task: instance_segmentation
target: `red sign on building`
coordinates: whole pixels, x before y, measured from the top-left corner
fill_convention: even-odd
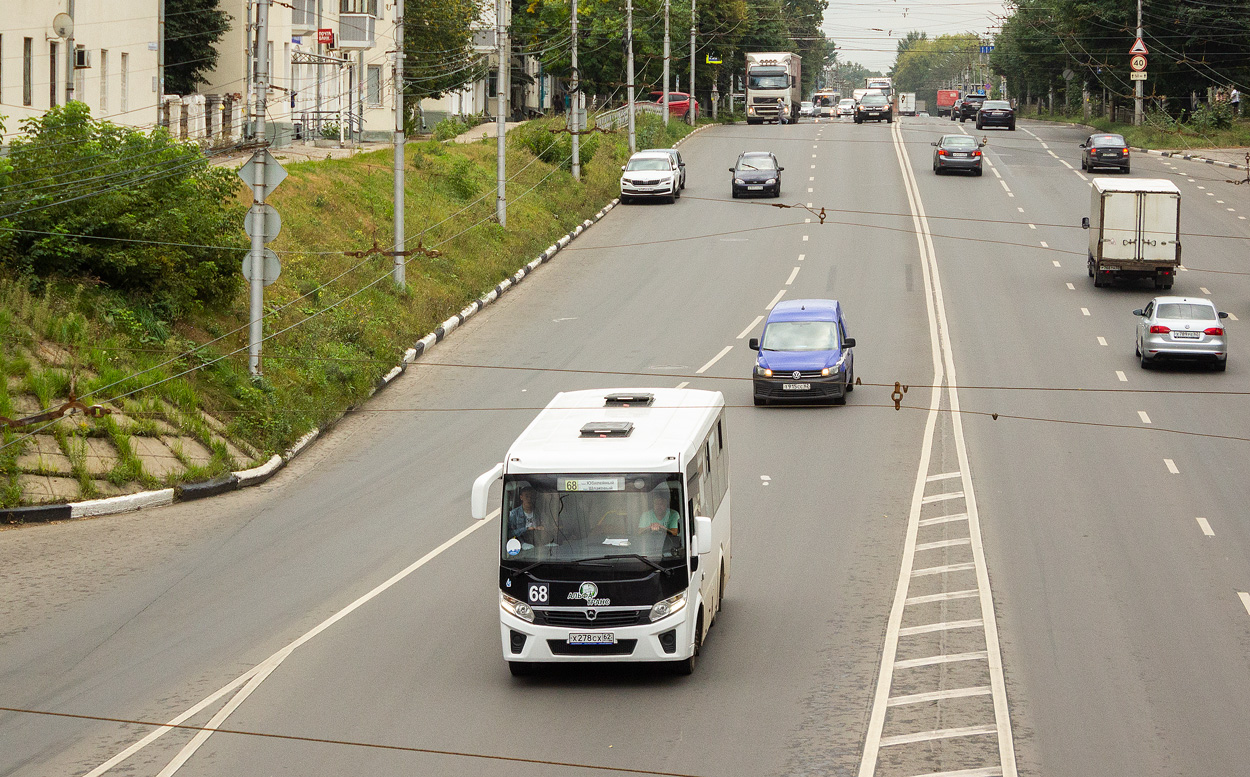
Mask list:
[[[334,33],[332,29],[317,29],[317,42],[331,47],[334,47]]]

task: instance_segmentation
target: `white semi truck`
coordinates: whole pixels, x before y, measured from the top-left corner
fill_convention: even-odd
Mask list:
[[[748,124],[785,121],[790,122],[797,121],[802,100],[801,85],[801,56],[788,52],[749,52],[745,54],[746,84],[746,111]]]
[[[1090,216],[1083,219],[1082,227],[1089,230],[1088,272],[1096,287],[1109,286],[1115,279],[1136,278],[1153,280],[1156,289],[1170,289],[1181,261],[1181,245],[1179,228],[1180,192],[1175,184],[1165,179],[1127,179],[1093,178]]]

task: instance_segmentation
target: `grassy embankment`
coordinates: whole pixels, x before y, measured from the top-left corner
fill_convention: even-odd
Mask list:
[[[617,194],[619,166],[628,154],[624,134],[589,136],[584,143],[582,182],[574,182],[567,168],[569,138],[531,122],[508,135],[508,228],[494,224],[495,141],[466,144],[427,142],[409,144],[406,204],[409,247],[437,248],[439,256],[415,255],[408,259],[406,289],[396,289],[389,277],[390,256],[350,257],[345,252],[389,247],[393,218],[391,153],[381,151],[340,160],[288,164],[289,177],[270,199],[283,216],[282,234],[271,246],[282,257],[282,277],[266,289],[264,381],[252,382],[247,370],[247,291],[242,281],[230,305],[165,322],[142,305],[82,279],[32,279],[0,274],[0,415],[19,417],[63,402],[72,387],[89,403],[105,402],[119,413],[98,420],[64,419],[47,431],[70,462],[83,498],[200,479],[283,449],[310,429],[331,421],[360,400],[413,342],[506,277]],[[212,452],[211,461],[183,459],[185,472],[157,475],[142,466],[135,437],[196,439]],[[0,453],[0,507],[26,502],[18,476],[58,474],[30,463],[31,441],[6,431]],[[667,146],[691,130],[675,121],[666,129],[651,117],[639,117],[639,147]],[[104,472],[84,458],[87,439],[107,440],[117,457]],[[223,250],[223,261],[238,263],[241,255]],[[220,244],[220,236],[203,235],[203,244]]]

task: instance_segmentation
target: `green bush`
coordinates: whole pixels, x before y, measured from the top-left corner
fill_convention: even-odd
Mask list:
[[[475,119],[465,117],[451,116],[438,122],[434,127],[433,134],[435,139],[441,141],[449,140],[456,137],[470,129],[478,123]]]
[[[1186,123],[1191,129],[1200,132],[1231,128],[1233,124],[1233,114],[1229,102],[1203,103],[1190,114]]]
[[[0,242],[0,263],[39,284],[53,277],[84,278],[138,298],[165,317],[230,300],[240,282],[238,263],[244,243],[242,220],[245,210],[237,199],[238,180],[232,170],[213,167],[197,146],[176,141],[162,129],[146,133],[92,120],[85,104],[75,101],[23,121],[24,135],[12,140],[6,185],[0,189],[0,219],[15,230]]]

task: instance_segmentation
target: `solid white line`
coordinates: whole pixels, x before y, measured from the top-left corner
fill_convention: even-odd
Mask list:
[[[1196,520],[1205,536],[1214,536],[1214,532],[1208,521],[1205,517],[1196,517]]]
[[[967,513],[954,514],[930,518],[919,520],[920,527],[967,520]]]
[[[968,727],[934,730],[912,734],[888,737],[881,739],[881,747],[949,738],[994,734],[998,729],[994,726],[972,726]]]
[[[979,593],[975,588],[967,590],[912,597],[905,601],[908,606],[921,604],[972,598],[978,597]]]
[[[952,572],[971,571],[975,570],[975,564],[971,562],[960,563],[920,569],[912,571],[910,577],[916,577],[927,576]]]
[[[948,472],[946,473],[937,474],[926,477],[926,482],[936,482],[942,480],[957,478],[961,476],[961,472]]]
[[[915,777],[1002,777],[1002,772],[1001,767],[997,766],[986,767],[931,773],[922,774]]]
[[[732,345],[725,347],[714,357],[708,362],[695,372],[697,374],[702,374],[711,367],[732,349]]]
[[[1097,340],[1100,346],[1107,346],[1108,344],[1105,338],[1101,336],[1097,336]]]
[[[1122,371],[1117,370],[1116,373],[1117,379],[1121,382],[1127,382],[1126,374]]]
[[[770,310],[779,302],[786,292],[786,289],[782,289],[773,299],[766,307],[766,310]]]
[[[756,317],[756,318],[735,338],[741,340],[754,330],[757,325],[762,322],[764,317],[761,315]]]
[[[984,651],[975,651],[966,653],[938,655],[922,658],[897,661],[894,668],[903,669],[957,662],[986,659],[988,654]]]
[[[98,777],[171,730],[235,689],[258,678],[254,685],[248,685],[252,690],[288,656],[297,649],[342,619],[381,594],[475,531],[499,516],[500,510],[496,509],[483,520],[474,522],[448,540],[331,616],[297,639],[279,650],[262,662],[183,713],[149,734],[104,763],[87,773],[82,777]],[[201,731],[200,734],[209,735],[212,731]]]
[[[787,286],[792,284],[795,279],[801,268],[802,267],[796,266],[793,270],[786,282]]]
[[[1173,460],[1165,458],[1164,462],[1167,468],[1171,474],[1179,474],[1179,471]]]
[[[1239,592],[1238,595],[1246,610],[1249,615],[1250,613],[1250,592]]]
[[[962,492],[953,492],[922,497],[921,504],[929,504],[963,498],[965,494]]]
[[[1145,411],[1140,411],[1139,409],[1138,413],[1140,420],[1145,424],[1150,424],[1152,423],[1149,417]]]
[[[918,552],[928,550],[968,545],[970,544],[970,538],[956,538],[954,539],[949,539],[917,544],[915,550]]]
[[[887,706],[897,706],[955,698],[963,698],[977,696],[988,695],[992,692],[989,686],[979,686],[975,687],[957,688],[893,697],[887,701]]]
[[[898,631],[900,636],[909,636],[926,633],[973,628],[978,628],[983,625],[983,621],[979,619],[970,619],[966,620],[935,623],[912,627],[902,628]]]

